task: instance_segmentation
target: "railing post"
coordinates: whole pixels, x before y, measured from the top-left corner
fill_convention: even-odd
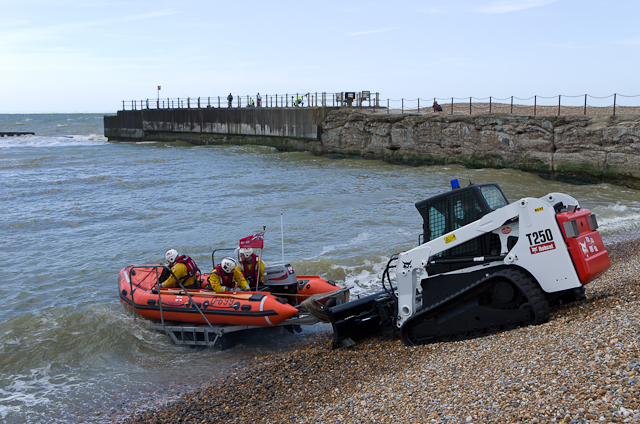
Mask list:
[[[167,109],[171,108],[170,107],[170,103],[169,105],[170,101],[170,98],[167,98]]]
[[[490,102],[489,113],[492,113],[492,98],[490,95]]]
[[[469,107],[470,115],[472,115],[472,98],[470,97]]]
[[[146,99],[146,108],[149,109],[149,101],[150,100]]]
[[[585,94],[584,110],[584,115],[586,115],[587,109],[587,94]]]
[[[180,108],[180,98],[177,98],[178,108]]]
[[[511,96],[511,114],[513,114],[513,96]]]
[[[157,109],[160,109],[159,98],[157,100]]]
[[[613,116],[615,116],[616,106],[616,93],[614,93],[614,97],[613,110]]]
[[[418,97],[418,108],[417,112],[419,113],[420,112],[420,108],[419,101],[420,100]]]
[[[403,112],[401,112],[403,115],[404,109],[404,100],[402,97],[401,101],[402,101],[401,111]]]
[[[390,113],[389,104],[389,98],[387,101],[387,105],[388,115]]]
[[[558,111],[558,116],[560,116],[561,112],[561,95],[559,95]]]
[[[124,99],[122,103],[123,103],[123,108],[122,109],[124,112],[125,108],[125,102]]]
[[[452,116],[454,112],[454,105],[453,107],[454,99],[453,97],[451,100],[451,112]]]
[[[537,100],[537,96],[534,96],[534,116],[536,116]]]
[[[286,104],[285,107],[288,107],[288,93],[285,93],[285,100]]]

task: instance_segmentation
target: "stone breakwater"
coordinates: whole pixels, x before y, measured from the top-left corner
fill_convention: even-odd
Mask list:
[[[613,265],[606,274],[587,286],[587,299],[581,302],[552,308],[550,321],[542,325],[522,328],[478,339],[407,348],[395,337],[377,337],[360,342],[348,349],[330,350],[331,334],[321,335],[307,347],[284,353],[255,357],[247,364],[240,365],[224,379],[190,391],[175,402],[131,416],[127,423],[255,423],[365,423],[369,422],[394,423],[533,423],[640,422],[640,279],[637,274],[640,264],[639,244],[635,241],[608,245]]]
[[[387,114],[385,110],[341,108],[304,108],[274,109],[268,108],[224,109],[184,109],[119,111],[117,116],[104,116],[105,135],[112,141],[184,141],[194,144],[250,144],[270,146],[286,151],[308,151],[317,155],[379,159],[390,162],[420,165],[456,163],[471,167],[511,168],[536,173],[548,178],[581,183],[611,182],[640,190],[640,115],[588,115],[538,116],[495,113],[468,115],[440,113],[418,114]]]
[[[640,189],[640,116],[634,115],[602,116],[598,115],[574,116],[535,116],[504,114],[465,115],[435,114],[424,115],[373,113],[341,109],[328,113],[322,125],[321,146],[315,146],[314,154],[340,157],[358,157],[413,164],[440,164],[457,163],[472,167],[513,168],[536,173],[555,179],[586,183],[610,182]]]

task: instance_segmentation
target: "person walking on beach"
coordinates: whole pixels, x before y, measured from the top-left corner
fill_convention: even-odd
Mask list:
[[[261,107],[261,102],[262,98],[260,94],[258,92],[257,95],[257,107]]]
[[[231,93],[230,93],[228,97],[227,96],[228,103],[228,107],[231,108],[232,106],[233,97]]]
[[[219,293],[226,291],[231,291],[235,289],[236,285],[242,290],[249,292],[250,288],[235,260],[229,257],[227,257],[222,260],[220,264],[213,269],[210,275],[207,288]]]
[[[185,289],[190,288],[198,288],[197,275],[200,271],[193,259],[186,255],[181,255],[174,249],[169,249],[165,254],[166,266],[171,268],[171,273],[165,268],[159,279],[163,282],[159,284],[160,288],[171,288],[177,286],[179,286],[178,281],[180,281]]]

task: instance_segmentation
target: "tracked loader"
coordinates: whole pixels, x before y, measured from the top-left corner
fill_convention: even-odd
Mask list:
[[[436,342],[474,338],[527,325],[541,324],[548,321],[552,303],[580,301],[585,297],[584,285],[601,275],[610,267],[610,260],[599,233],[596,216],[580,206],[576,198],[560,193],[552,193],[540,198],[523,198],[510,204],[497,183],[472,184],[463,188],[453,179],[452,190],[416,203],[416,207],[423,218],[423,232],[416,248],[392,256],[382,276],[383,291],[326,309],[334,331],[333,347],[348,346],[358,339],[386,331],[398,331],[405,345],[419,345]],[[395,287],[390,277],[395,269]]]

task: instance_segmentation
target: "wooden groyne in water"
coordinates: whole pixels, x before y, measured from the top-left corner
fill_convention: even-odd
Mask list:
[[[0,137],[11,136],[32,135],[36,135],[35,134],[34,132],[0,132]]]
[[[512,168],[536,173],[548,178],[581,183],[609,182],[640,189],[640,115],[531,116],[502,113],[489,113],[477,115],[431,114],[389,114],[383,109],[371,110],[347,107],[335,108],[320,108],[174,109],[119,111],[117,116],[105,116],[105,135],[112,141],[185,141],[195,144],[250,144],[271,146],[288,151],[309,151],[318,155],[378,159],[394,163],[423,164],[460,164],[472,167]]]

